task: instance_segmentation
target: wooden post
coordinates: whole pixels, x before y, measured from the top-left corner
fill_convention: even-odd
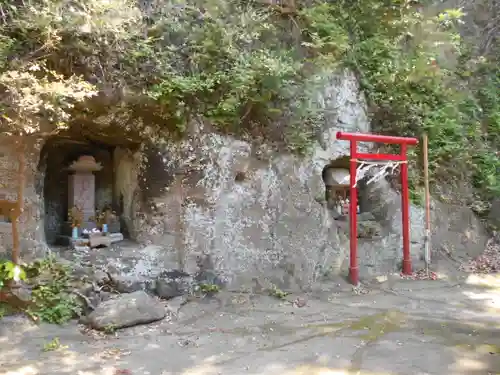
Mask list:
[[[185,270],[186,249],[185,240],[184,212],[184,205],[186,197],[184,186],[184,173],[177,172],[174,177],[174,181],[172,185],[173,189],[172,190],[173,194],[176,199],[176,207],[177,211],[175,221],[175,245],[177,253],[178,265],[181,270]]]
[[[429,182],[428,159],[428,137],[426,133],[424,133],[423,138],[423,156],[424,178],[425,200],[425,225],[426,229],[425,236],[425,260],[427,273],[429,272],[429,268],[431,260],[431,228],[430,205],[430,193]]]
[[[24,141],[22,136],[20,136],[17,141],[16,148],[18,155],[18,178],[17,197],[15,213],[11,216],[12,228],[13,243],[12,254],[12,262],[18,265],[20,260],[20,242],[18,224],[19,217],[22,215],[24,208],[24,198],[25,176],[26,165]]]

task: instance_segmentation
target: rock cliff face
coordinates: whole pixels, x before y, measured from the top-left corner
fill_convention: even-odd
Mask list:
[[[322,175],[323,168],[334,160],[348,155],[348,142],[336,141],[335,136],[336,131],[370,132],[364,97],[360,94],[356,79],[353,75],[346,73],[334,77],[327,81],[317,100],[326,113],[324,126],[311,155],[303,158],[268,152],[263,147],[257,148],[248,143],[211,133],[200,133],[193,142],[171,145],[162,150],[149,151],[145,179],[150,181],[154,175],[155,182],[146,189],[149,203],[153,208],[147,217],[137,219],[134,227],[139,231],[138,238],[162,245],[173,260],[177,259],[188,272],[193,272],[204,262],[209,263],[229,284],[250,285],[257,279],[269,281],[284,288],[307,288],[323,277],[347,271],[349,249],[346,225],[333,220],[330,212],[321,201],[325,191]],[[402,219],[395,211],[388,219],[389,231],[381,238],[360,244],[361,265],[368,273],[371,266],[375,271],[394,269],[401,258],[400,231],[396,223]],[[416,209],[413,219],[421,226],[422,213]],[[423,234],[421,229],[415,233],[415,242],[420,245]],[[170,187],[161,193],[161,179]],[[420,249],[416,248],[415,257],[419,257]],[[158,168],[162,160],[164,172]]]
[[[349,247],[347,223],[335,220],[323,201],[325,187],[322,178],[323,168],[333,161],[348,155],[348,142],[337,141],[334,136],[337,131],[370,132],[365,101],[352,74],[344,73],[325,82],[324,89],[318,96],[317,101],[326,114],[324,125],[310,156],[300,157],[275,153],[229,137],[201,131],[190,141],[148,150],[145,154],[148,161],[140,179],[143,200],[149,208],[148,213],[135,216],[133,227],[138,240],[161,246],[165,252],[158,252],[151,264],[180,264],[183,269],[192,274],[208,269],[215,271],[225,283],[235,286],[253,287],[257,284],[270,283],[289,289],[307,289],[320,280],[332,275],[347,274]],[[364,193],[368,201],[366,207],[372,218],[362,225],[359,231],[368,234],[359,240],[360,275],[364,278],[400,270],[402,258],[401,219],[401,197],[383,180],[367,187]],[[436,203],[434,213],[435,250],[439,251],[448,243],[459,244],[461,254],[475,255],[485,244],[485,236],[480,224],[467,208],[442,207]],[[422,266],[424,232],[424,211],[411,205],[411,252],[415,267]],[[457,226],[454,214],[461,210],[469,212],[467,218]],[[464,238],[463,232],[474,233],[473,238]],[[136,200],[130,207],[139,206]]]
[[[131,238],[149,246],[134,252],[136,260],[125,267],[115,264],[117,269],[127,269],[125,273],[153,277],[165,269],[182,269],[192,275],[216,275],[217,281],[236,287],[254,288],[272,283],[283,289],[307,289],[322,279],[332,275],[347,274],[348,268],[349,241],[346,222],[335,220],[324,202],[325,188],[322,176],[323,168],[335,160],[348,156],[348,142],[336,141],[336,131],[370,132],[365,100],[352,73],[345,72],[326,79],[322,90],[314,101],[324,113],[324,122],[310,156],[302,157],[276,152],[267,148],[211,132],[207,127],[196,126],[190,140],[154,146],[135,153],[119,148],[113,150],[114,198],[120,200],[124,226]],[[400,196],[383,180],[365,188],[366,207],[370,217],[360,226],[359,259],[361,276],[366,277],[399,270],[402,256]],[[474,255],[483,248],[485,237],[481,226],[468,209],[439,206],[435,204],[436,235],[435,248],[453,251],[457,248],[464,254]],[[50,219],[49,207],[43,199],[44,161],[38,163],[40,146],[30,149],[25,198],[27,210],[22,221],[23,249],[29,253],[44,246],[43,221]],[[411,207],[411,230],[412,256],[417,264],[422,256],[424,232],[424,217],[422,208]],[[6,236],[0,239],[0,250],[10,247]],[[371,145],[360,145],[366,149]]]
[[[347,73],[334,76],[326,82],[316,101],[326,111],[325,122],[311,156],[303,158],[274,152],[233,138],[199,130],[193,141],[187,141],[145,151],[147,163],[140,179],[142,194],[150,209],[148,214],[136,215],[133,225],[136,236],[141,242],[151,242],[165,247],[165,259],[182,264],[186,271],[193,272],[202,265],[216,270],[226,282],[248,285],[256,278],[269,281],[283,287],[304,287],[310,285],[323,275],[333,272],[338,274],[346,255],[346,238],[336,226],[328,211],[318,199],[324,197],[323,168],[333,160],[348,154],[348,143],[336,141],[335,134],[338,130],[368,132],[369,126],[364,98],[360,93],[354,76]],[[129,207],[138,207],[136,202]]]

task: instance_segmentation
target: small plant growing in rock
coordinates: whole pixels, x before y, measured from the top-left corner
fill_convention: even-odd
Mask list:
[[[27,278],[27,282],[32,285],[32,299],[33,303],[26,312],[35,318],[49,323],[62,324],[81,314],[82,307],[76,295],[72,294],[70,269],[51,258],[48,258],[34,263],[26,267]]]
[[[106,325],[103,330],[105,334],[114,334],[117,330],[117,329],[116,325],[112,324],[108,324],[110,325]]]
[[[62,346],[58,337],[55,337],[55,338],[48,342],[44,344],[43,349],[44,352],[47,352],[54,351],[67,348],[67,346]]]
[[[202,293],[210,295],[220,292],[220,288],[218,285],[212,284],[203,284],[203,283],[199,285],[199,289]]]
[[[289,294],[288,292],[283,291],[274,285],[270,288],[269,293],[269,295],[278,299],[282,300],[286,298]]]

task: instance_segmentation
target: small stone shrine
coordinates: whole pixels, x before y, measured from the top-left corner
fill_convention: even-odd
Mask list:
[[[103,233],[103,224],[99,228],[97,224],[96,199],[96,181],[94,173],[102,170],[102,165],[96,162],[93,156],[85,155],[72,163],[68,168],[69,173],[68,180],[68,209],[78,213],[77,239],[72,233],[75,226],[74,218],[66,222],[64,233],[65,242],[69,242],[72,248],[82,250],[86,250],[100,246],[109,246],[113,243],[123,240],[123,236],[120,232],[119,222],[116,218],[107,220],[113,220],[113,222],[105,222],[109,230]]]
[[[334,211],[335,214],[341,216],[347,214],[346,210],[349,200],[350,174],[348,169],[340,168],[326,168],[323,173],[323,178],[325,185],[325,200],[328,208]]]

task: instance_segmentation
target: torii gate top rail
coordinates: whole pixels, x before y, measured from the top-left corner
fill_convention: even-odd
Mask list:
[[[370,142],[390,144],[397,144],[418,145],[418,139],[414,138],[403,137],[395,136],[388,136],[372,134],[358,133],[351,133],[338,131],[336,137],[337,139],[341,140],[345,140],[361,142]],[[378,154],[372,154],[372,156],[376,156]]]
[[[396,161],[401,162],[402,205],[402,225],[403,247],[403,268],[402,270],[404,274],[411,274],[412,270],[410,250],[409,196],[407,154],[407,145],[418,145],[418,139],[413,138],[356,133],[337,132],[336,137],[339,140],[346,140],[350,141],[350,195],[349,204],[350,238],[350,266],[349,271],[351,282],[356,286],[359,282],[359,269],[357,257],[357,208],[358,202],[356,182],[356,175],[359,159],[375,160]],[[400,144],[400,154],[380,154],[358,153],[357,142],[375,142],[389,144]]]

